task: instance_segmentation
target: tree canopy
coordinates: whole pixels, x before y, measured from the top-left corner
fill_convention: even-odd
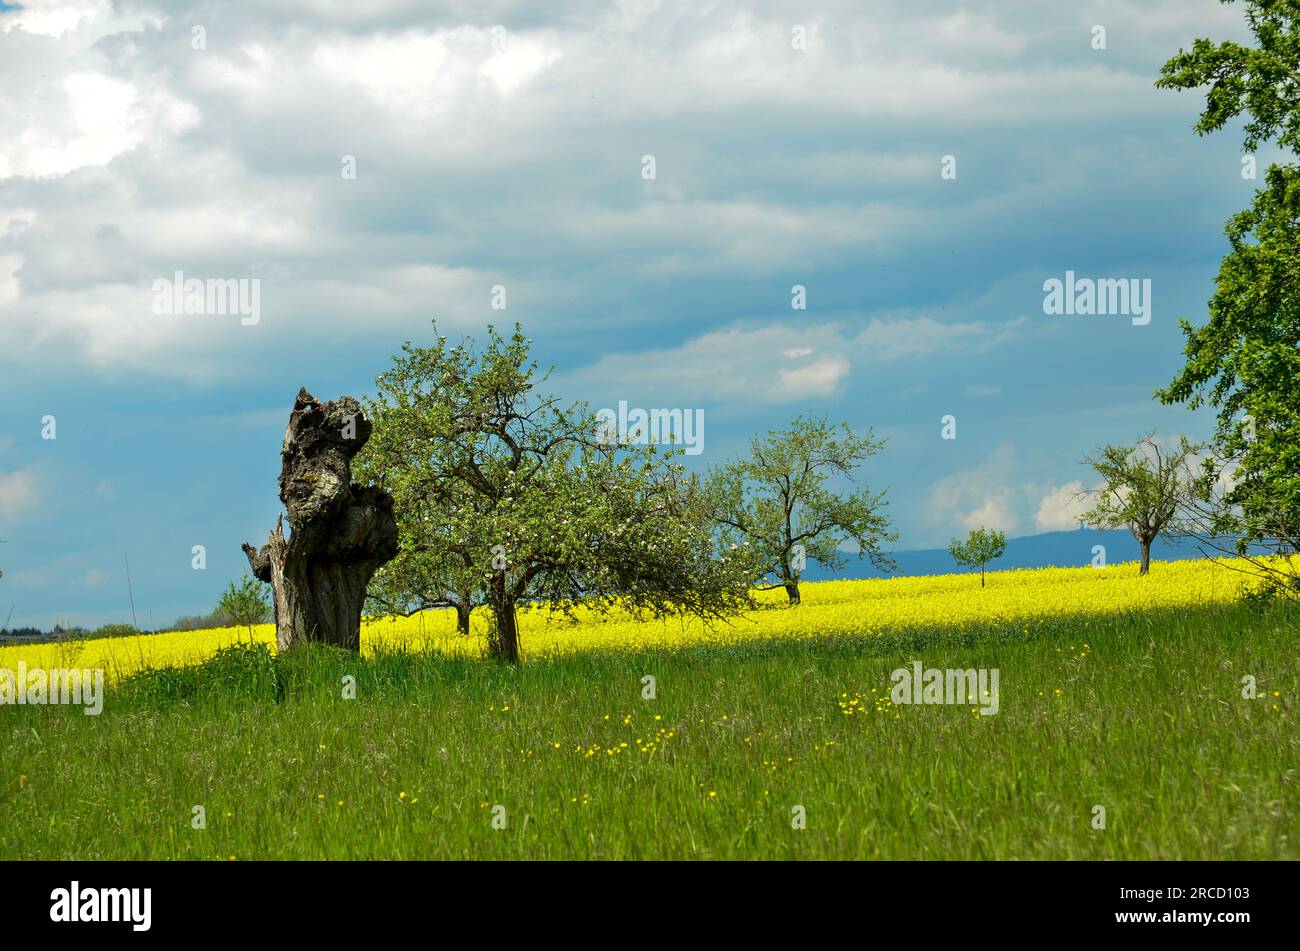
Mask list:
[[[233,625],[247,627],[267,621],[272,612],[271,605],[266,596],[264,586],[257,580],[245,574],[237,581],[231,581],[220,599],[214,615],[219,620]]]
[[[714,469],[707,480],[715,519],[723,543],[741,553],[755,578],[770,578],[787,591],[790,603],[800,603],[799,580],[809,559],[835,569],[847,563],[840,546],[850,542],[878,568],[893,568],[891,560],[881,551],[881,542],[896,540],[883,513],[884,493],[872,494],[866,486],[848,494],[835,493],[828,483],[835,476],[851,479],[855,470],[885,445],[870,432],[857,437],[846,424],[834,425],[824,418],[799,417],[788,428],[752,438],[748,456]]]
[[[369,477],[394,496],[402,551],[382,576],[379,595],[409,604],[434,603],[460,586],[480,592],[493,611],[488,647],[494,655],[516,662],[521,654],[515,613],[520,602],[541,600],[560,610],[620,608],[659,616],[687,611],[715,621],[750,603],[740,560],[715,555],[706,503],[699,485],[657,445],[610,444],[598,417],[582,403],[566,403],[541,389],[547,376],[530,357],[530,342],[517,325],[508,338],[491,327],[481,350],[469,339],[453,346],[440,334],[429,347],[406,342],[390,368],[377,378],[378,394],[367,409],[375,427],[360,464]]]
[[[1230,247],[1220,266],[1206,324],[1199,326],[1180,320],[1186,339],[1186,364],[1170,384],[1156,393],[1164,402],[1214,406],[1218,412],[1213,457],[1204,463],[1202,497],[1221,486],[1216,505],[1200,508],[1200,535],[1235,534],[1235,553],[1245,555],[1257,542],[1292,552],[1300,541],[1300,284],[1300,170],[1294,162],[1269,166],[1251,207],[1231,217],[1225,229]],[[1247,0],[1243,7],[1257,46],[1200,39],[1163,65],[1158,87],[1186,90],[1207,87],[1205,107],[1195,127],[1199,135],[1216,131],[1238,117],[1244,117],[1244,146],[1249,152],[1271,140],[1292,153],[1300,151],[1300,4],[1294,0]],[[1295,587],[1294,571],[1280,569]],[[1266,574],[1277,568],[1260,563]]]
[[[1193,467],[1196,454],[1202,449],[1182,435],[1172,448],[1163,446],[1154,434],[1147,434],[1133,446],[1107,445],[1085,457],[1084,461],[1102,479],[1099,487],[1081,494],[1094,505],[1082,518],[1088,525],[1106,529],[1127,528],[1140,544],[1140,575],[1149,573],[1151,545],[1156,538],[1180,533],[1187,529],[1184,517],[1187,505],[1197,496],[1197,480]]]
[[[1006,547],[1006,537],[1003,531],[981,527],[970,532],[966,540],[953,539],[949,546],[949,554],[960,565],[979,568],[981,577],[981,587],[985,587],[985,566],[991,561],[1004,555]]]

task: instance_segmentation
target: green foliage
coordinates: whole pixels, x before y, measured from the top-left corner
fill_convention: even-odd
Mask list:
[[[131,636],[141,633],[136,627],[130,624],[120,623],[110,623],[101,626],[87,636],[97,638]]]
[[[266,593],[265,585],[245,573],[238,582],[232,580],[221,598],[214,614],[229,624],[251,628],[255,624],[262,623],[270,619],[272,612]]]
[[[1003,555],[1006,547],[1006,534],[999,530],[992,530],[981,527],[971,531],[964,542],[959,539],[953,539],[949,546],[949,553],[956,563],[973,568],[978,567],[981,572],[981,586],[984,586],[984,569],[989,562]]]
[[[1252,152],[1262,143],[1276,138],[1281,146],[1300,152],[1300,4],[1293,0],[1245,0],[1244,9],[1247,22],[1259,45],[1255,48],[1228,41],[1217,44],[1206,38],[1195,39],[1191,51],[1182,50],[1163,65],[1156,87],[1180,90],[1207,87],[1206,107],[1194,127],[1201,136],[1223,128],[1229,121],[1246,114],[1244,148]]]
[[[840,546],[849,541],[878,568],[894,567],[880,547],[882,542],[896,540],[883,513],[885,493],[873,494],[865,487],[848,494],[836,494],[827,484],[835,476],[851,479],[855,469],[885,445],[869,431],[865,437],[856,437],[845,423],[835,427],[824,418],[799,417],[788,428],[751,439],[749,457],[719,467],[710,473],[707,484],[713,515],[722,543],[738,553],[755,579],[770,578],[792,590],[792,599],[797,599],[797,585],[807,559],[832,568],[841,568],[846,560]]]
[[[198,631],[225,626],[230,623],[216,610],[204,615],[181,615],[171,624],[161,630],[172,632]]]
[[[1244,555],[1258,543],[1279,552],[1295,551],[1300,541],[1300,296],[1300,166],[1292,163],[1270,165],[1250,208],[1230,218],[1225,230],[1231,247],[1221,263],[1206,323],[1198,328],[1183,319],[1187,364],[1169,385],[1156,394],[1166,403],[1209,404],[1219,410],[1213,458],[1206,460],[1202,480],[1199,534],[1237,536],[1235,552]],[[1245,116],[1244,149],[1251,151],[1271,140],[1293,153],[1300,152],[1300,4],[1293,0],[1247,0],[1244,11],[1257,46],[1201,39],[1164,65],[1158,87],[1188,89],[1207,87],[1205,108],[1195,128],[1201,135],[1223,128],[1229,121]],[[1259,571],[1294,591],[1299,587],[1292,568],[1281,562],[1254,562]]]
[[[1222,468],[1231,474],[1231,486],[1225,493],[1214,530],[1239,535],[1239,551],[1244,553],[1251,542],[1300,536],[1300,347],[1300,301],[1295,276],[1300,270],[1300,168],[1275,166],[1268,170],[1266,187],[1258,192],[1254,207],[1234,217],[1227,228],[1231,249],[1221,264],[1207,324],[1196,329],[1185,321],[1187,365],[1160,395],[1165,402],[1185,402],[1194,408],[1206,402],[1218,409],[1214,469],[1205,474],[1212,480]]]
[[[1101,479],[1100,487],[1081,494],[1093,502],[1093,507],[1082,517],[1086,524],[1104,529],[1127,528],[1140,543],[1142,550],[1142,574],[1147,572],[1150,545],[1158,537],[1177,534],[1190,530],[1185,513],[1199,496],[1198,480],[1193,468],[1195,457],[1202,447],[1181,436],[1173,449],[1163,447],[1153,434],[1147,434],[1134,446],[1107,445],[1083,459]]]
[[[529,357],[530,342],[517,327],[508,339],[491,327],[481,352],[470,340],[452,347],[442,335],[429,347],[406,343],[391,368],[377,378],[378,395],[366,408],[375,428],[353,471],[393,493],[402,553],[379,573],[372,601],[413,608],[469,598],[492,605],[495,637],[489,649],[511,661],[519,657],[513,611],[521,599],[545,599],[564,611],[579,601],[597,611],[618,604],[657,616],[688,611],[707,618],[722,618],[749,604],[744,575],[734,560],[714,556],[707,509],[697,484],[657,446],[609,445],[597,416],[583,404],[564,404],[539,389],[547,377]]]

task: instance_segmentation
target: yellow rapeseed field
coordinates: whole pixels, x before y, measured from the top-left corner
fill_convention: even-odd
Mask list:
[[[523,655],[534,657],[594,650],[628,650],[742,642],[766,638],[794,639],[841,635],[869,637],[893,631],[1000,626],[1025,629],[1046,622],[1078,621],[1131,611],[1219,603],[1238,597],[1247,576],[1227,566],[1200,559],[1154,564],[1150,575],[1141,578],[1134,563],[1097,568],[1050,568],[990,572],[987,587],[981,589],[978,574],[904,577],[853,581],[809,582],[800,586],[804,602],[796,609],[786,609],[784,590],[761,592],[764,608],[707,628],[697,619],[641,620],[619,613],[603,617],[580,614],[576,623],[542,608],[520,612]],[[251,629],[230,628],[0,647],[0,668],[13,669],[21,659],[28,666],[102,668],[110,680],[153,668],[199,664],[220,648],[254,640],[275,647],[274,625],[262,624]],[[482,655],[487,611],[476,611],[471,636],[458,636],[451,611],[431,611],[409,618],[380,618],[363,624],[362,653],[380,648],[432,651],[455,656]]]

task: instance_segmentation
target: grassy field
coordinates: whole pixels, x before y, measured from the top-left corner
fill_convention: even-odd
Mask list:
[[[0,858],[1115,858],[1300,858],[1300,744],[1294,699],[1300,680],[1295,611],[1237,604],[1227,579],[1205,582],[1205,566],[1158,566],[1146,580],[1118,568],[995,573],[985,593],[971,576],[805,586],[805,606],[762,611],[744,631],[664,642],[653,625],[615,650],[594,623],[556,630],[516,669],[461,656],[469,648],[371,642],[363,658],[323,648],[276,657],[259,645],[222,651],[201,664],[118,674],[101,717],[64,707],[0,707]],[[916,659],[931,667],[999,668],[1000,711],[984,717],[967,705],[895,706],[887,701],[891,671]],[[1260,699],[1242,699],[1245,675],[1257,677]],[[642,699],[645,675],[656,677],[656,699]],[[342,698],[344,677],[356,677],[356,699]],[[1106,829],[1092,828],[1096,805],[1106,807]],[[206,810],[206,829],[192,828],[195,805]],[[795,806],[802,806],[807,828],[791,828]]]

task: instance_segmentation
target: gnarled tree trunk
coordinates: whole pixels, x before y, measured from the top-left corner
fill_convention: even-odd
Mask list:
[[[280,497],[286,509],[291,532],[287,539],[283,533],[283,514],[260,552],[245,542],[243,547],[255,576],[273,586],[278,647],[283,650],[305,641],[318,641],[359,651],[360,621],[366,588],[375,571],[398,553],[398,536],[391,495],[378,488],[353,485],[349,463],[369,438],[372,427],[355,399],[347,397],[321,404],[303,388],[297,397],[283,441]]]

